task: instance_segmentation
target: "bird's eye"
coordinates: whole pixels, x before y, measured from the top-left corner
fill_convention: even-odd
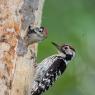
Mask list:
[[[65,50],[69,49],[67,48],[69,47],[64,47]]]

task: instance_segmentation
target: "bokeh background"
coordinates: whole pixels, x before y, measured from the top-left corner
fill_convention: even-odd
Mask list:
[[[46,95],[95,95],[95,0],[46,0],[45,4],[44,9],[42,20],[42,25],[43,25],[47,27],[49,32],[48,37],[46,40],[39,44],[38,58],[38,62],[40,62],[44,58],[56,53],[57,52],[55,47],[51,44],[51,40],[52,41],[62,44],[62,43],[66,43],[72,45],[76,50],[76,56],[74,60],[72,60],[68,66],[68,67],[65,72],[56,82],[46,93],[43,94]]]

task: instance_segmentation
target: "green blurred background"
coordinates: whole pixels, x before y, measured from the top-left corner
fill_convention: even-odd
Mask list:
[[[72,45],[76,50],[76,56],[74,60],[72,60],[68,66],[68,67],[65,72],[56,82],[46,93],[43,94],[46,95],[95,95],[95,0],[46,0],[44,8],[43,16],[42,21],[43,21],[42,24],[43,25],[47,27],[49,32],[48,37],[46,40],[39,44],[38,59],[39,62],[46,57],[56,53],[56,49],[53,45],[52,47],[51,41],[53,41],[59,43],[66,43]]]

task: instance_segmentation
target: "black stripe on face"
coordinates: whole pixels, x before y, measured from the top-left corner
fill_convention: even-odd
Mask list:
[[[66,55],[65,60],[68,61],[70,61],[72,59],[73,55],[67,54]]]
[[[40,29],[44,30],[44,27],[41,26]]]
[[[28,34],[35,33],[36,33],[34,29],[29,28]]]

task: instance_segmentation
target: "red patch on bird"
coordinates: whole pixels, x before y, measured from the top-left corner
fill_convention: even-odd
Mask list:
[[[44,28],[44,34],[46,38],[48,35],[48,29],[46,28]]]

